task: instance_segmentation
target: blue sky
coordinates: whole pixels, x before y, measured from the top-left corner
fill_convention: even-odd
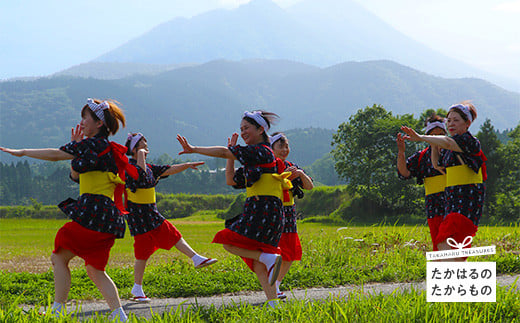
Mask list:
[[[190,17],[215,8],[233,8],[249,0],[73,0],[7,0],[0,2],[0,79],[15,77],[48,75],[75,65],[89,61],[162,23],[179,16]],[[520,0],[356,0],[363,6],[403,33],[442,53],[488,71],[515,79],[520,83]],[[287,7],[299,0],[273,0],[282,7]]]

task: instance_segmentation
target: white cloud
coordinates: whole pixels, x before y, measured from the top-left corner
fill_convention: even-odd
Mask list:
[[[493,10],[508,13],[520,13],[520,0],[516,0],[514,1],[509,1],[501,3],[497,5],[493,8]]]

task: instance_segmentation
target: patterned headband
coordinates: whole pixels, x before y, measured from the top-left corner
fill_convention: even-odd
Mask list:
[[[246,111],[244,113],[244,117],[248,117],[256,121],[259,125],[263,127],[265,132],[266,131],[269,130],[269,126],[268,126],[267,122],[262,115],[261,111],[254,111],[250,112]]]
[[[144,135],[140,133],[133,135],[130,133],[128,133],[127,141],[130,140],[129,151],[130,153],[134,149],[136,145],[139,141],[140,139],[144,138]]]
[[[278,140],[281,138],[282,138],[283,134],[281,133],[275,135],[274,136],[270,136],[269,139],[271,145],[272,145]]]
[[[422,130],[427,134],[432,130],[435,128],[440,128],[446,132],[446,126],[444,122],[440,121],[435,121],[431,122],[428,122],[426,127]]]
[[[99,104],[95,103],[94,99],[88,98],[87,100],[87,104],[88,106],[97,117],[105,123],[106,123],[104,116],[104,110],[109,109],[109,103],[106,101],[104,101]]]
[[[467,116],[468,120],[472,122],[473,121],[473,117],[472,115],[469,107],[465,105],[459,104],[455,104],[457,105],[453,105],[449,108],[449,112],[450,111],[455,108],[459,109],[461,111]]]

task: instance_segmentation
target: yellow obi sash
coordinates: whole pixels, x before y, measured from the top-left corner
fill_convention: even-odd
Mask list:
[[[92,171],[88,172],[79,174],[80,195],[85,193],[94,194],[98,194],[103,195],[110,198],[110,199],[114,200],[114,192],[117,184],[126,184],[118,175],[111,172],[99,171]]]
[[[428,177],[424,178],[425,195],[429,195],[441,192],[443,192],[446,186],[446,175],[438,175],[436,176]]]
[[[251,187],[246,188],[247,197],[258,196],[274,196],[279,198],[283,201],[283,190],[292,188],[292,184],[290,180],[286,179],[292,174],[289,172],[283,172],[282,174],[274,173],[266,173],[262,174],[259,180],[254,183]]]
[[[482,171],[482,167],[480,168],[478,173],[476,173],[470,168],[466,165],[455,166],[447,167],[446,170],[447,177],[446,182],[447,187],[453,186],[473,184],[478,184],[483,183]]]
[[[130,201],[137,204],[151,204],[156,203],[156,199],[155,188],[153,187],[151,188],[138,188],[135,193],[128,189],[127,190],[126,188],[128,201]]]

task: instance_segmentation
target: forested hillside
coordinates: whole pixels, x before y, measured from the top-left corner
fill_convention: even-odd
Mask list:
[[[197,66],[180,68],[157,75],[135,76],[117,80],[104,80],[61,77],[24,81],[0,82],[0,105],[2,113],[0,120],[0,145],[8,147],[56,147],[70,140],[70,130],[80,119],[79,113],[87,97],[116,99],[120,102],[127,116],[127,129],[116,136],[115,140],[121,142],[128,131],[141,131],[148,137],[153,156],[166,153],[174,156],[179,148],[174,136],[179,132],[198,145],[224,145],[231,134],[238,130],[243,111],[247,109],[261,108],[278,113],[282,119],[271,131],[309,127],[333,129],[362,107],[381,104],[388,110],[398,114],[411,113],[417,114],[428,108],[445,108],[464,99],[472,99],[479,112],[476,126],[488,117],[497,129],[513,128],[520,117],[520,94],[506,91],[482,80],[474,79],[445,79],[429,75],[388,61],[350,62],[323,69],[295,62],[258,60],[241,62],[217,61]],[[5,161],[5,155],[0,155],[1,160]]]

